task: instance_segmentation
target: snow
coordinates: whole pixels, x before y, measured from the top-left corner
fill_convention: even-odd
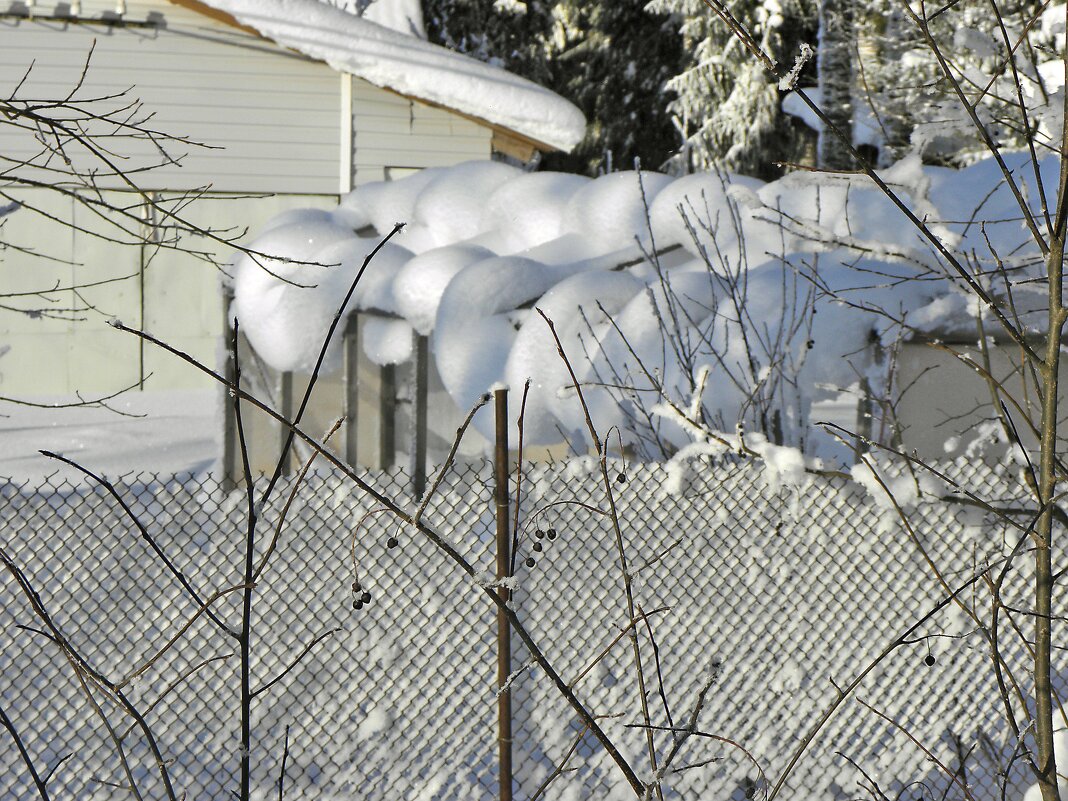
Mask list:
[[[562,173],[545,172],[522,174],[501,185],[486,199],[482,222],[487,229],[507,232],[504,247],[511,251],[519,251],[558,238],[566,232],[567,206],[577,191],[590,182],[587,177]]]
[[[910,470],[903,460],[892,462],[887,458],[868,454],[862,462],[853,466],[850,471],[852,478],[865,489],[878,508],[891,513],[900,508],[903,512],[915,508],[923,497],[938,498],[945,492],[945,488],[928,470]]]
[[[764,467],[764,475],[769,491],[776,492],[783,487],[799,487],[806,476],[806,460],[798,448],[775,445],[761,438],[755,446],[752,440],[760,435],[751,435],[745,442],[760,454]]]
[[[549,90],[500,69],[371,21],[379,12],[372,12],[363,18],[313,0],[210,0],[209,5],[228,14],[270,39],[383,88],[430,103],[441,105],[505,128],[540,143],[563,150],[573,149],[585,132],[585,118],[575,106]],[[400,9],[397,14],[381,12],[386,23],[402,25],[408,12]]]
[[[808,433],[807,421],[814,404],[835,403],[862,378],[879,379],[868,343],[893,344],[903,333],[894,316],[923,331],[972,330],[978,307],[946,276],[945,266],[899,209],[864,176],[793,173],[769,184],[724,172],[681,177],[626,171],[590,179],[552,172],[526,173],[499,162],[471,162],[359,187],[333,211],[290,212],[269,224],[252,246],[291,260],[267,262],[273,272],[302,286],[287,285],[244,256],[235,267],[238,314],[256,351],[277,369],[306,370],[315,362],[323,334],[366,254],[399,221],[407,225],[368,266],[351,307],[399,318],[373,328],[363,345],[376,364],[398,364],[410,354],[412,331],[428,337],[436,370],[457,408],[464,411],[495,383],[518,387],[531,380],[524,436],[532,446],[585,441],[583,415],[540,309],[554,321],[598,428],[631,431],[655,410],[657,438],[672,450],[684,448],[717,427],[730,432],[739,420],[752,430],[752,397],[783,411],[780,424],[786,445],[805,443],[804,458],[829,454],[838,445],[830,435]],[[995,164],[985,160],[960,171],[926,166],[909,156],[879,174],[948,247],[965,248],[992,263],[975,208],[986,219],[985,232],[1004,263],[1033,270],[1037,251]],[[769,485],[795,486],[802,465],[793,453],[771,450]],[[1037,195],[1022,154],[1005,156],[1029,198]],[[1042,163],[1043,180],[1052,188],[1056,172],[1053,158]],[[654,380],[684,414],[649,393]],[[1027,320],[1029,288],[1022,284],[1016,302]],[[474,429],[490,436],[490,415],[479,413]],[[787,365],[786,384],[779,383],[775,365]],[[781,342],[767,332],[791,330]],[[335,345],[326,368],[338,365]],[[871,313],[873,309],[893,309],[890,317]]]
[[[568,231],[580,234],[605,247],[619,247],[636,238],[647,240],[648,233],[646,205],[655,201],[657,193],[672,181],[668,176],[657,173],[642,173],[628,171],[603,175],[582,187],[573,195],[565,210],[565,226]]]
[[[736,215],[733,210],[742,189],[758,190],[763,183],[755,179],[727,173],[697,173],[677,179],[662,190],[652,202],[650,219],[657,246],[682,245],[692,248],[696,245],[715,255],[717,265],[723,260],[736,266],[739,261],[739,247],[742,240],[756,252],[763,252],[779,241],[778,231],[775,226],[746,214]],[[759,204],[759,198],[754,194],[750,200]]]
[[[866,103],[857,103],[854,107],[853,134],[854,145],[869,144],[879,147],[883,144],[882,130],[876,117]],[[823,129],[823,124],[818,116],[796,91],[790,91],[782,99],[782,108],[785,113],[796,117],[813,130],[818,132]],[[816,87],[804,87],[803,92],[816,107],[823,108],[820,89]],[[793,88],[792,84],[788,87],[780,83],[780,89]]]
[[[21,399],[45,407],[37,408],[0,401],[0,432],[4,445],[0,460],[0,477],[19,483],[51,477],[54,485],[66,479],[79,484],[85,477],[77,470],[40,454],[40,450],[52,451],[80,463],[89,470],[113,478],[139,471],[164,474],[205,472],[214,468],[220,451],[221,424],[217,423],[218,390],[211,390],[130,391],[106,402],[109,409],[101,406],[61,408],[65,404],[77,403],[79,398],[68,396],[32,396]]]
[[[518,318],[511,313],[518,307],[535,300],[551,288],[554,282],[549,268],[541,263],[518,256],[505,256],[482,260],[465,268],[452,280],[442,296],[432,342],[439,373],[448,392],[462,409],[467,408],[493,384],[500,380],[516,334]]]
[[[499,162],[471,161],[450,169],[432,179],[419,194],[412,212],[413,230],[423,226],[439,246],[475,237],[484,230],[482,224],[482,211],[489,196],[505,182],[522,174],[519,169]]]
[[[1062,797],[1068,789],[1068,784],[1063,777],[1068,776],[1068,730],[1059,729],[1054,732],[1054,755],[1058,773],[1058,787]],[[1036,782],[1025,793],[1022,801],[1041,801],[1042,797],[1040,785]],[[1060,6],[1061,12],[1063,19],[1064,7]]]
[[[354,237],[351,228],[312,216],[291,215],[282,225],[269,225],[266,232],[252,241],[249,248],[255,252],[272,254],[266,260],[247,253],[239,255],[234,266],[235,313],[250,344],[276,370],[310,372],[315,364],[335,313],[368,254],[379,244],[379,239]],[[387,242],[370,263],[348,308],[374,308],[394,312],[393,277],[412,255],[405,248]],[[337,326],[323,368],[328,372],[340,366],[340,342],[345,326]]]
[[[387,711],[380,708],[376,708],[367,713],[356,729],[356,736],[357,740],[362,741],[384,732],[391,726],[392,722],[391,718]]]
[[[412,356],[413,329],[405,320],[374,317],[368,319],[363,332],[366,353],[373,363],[381,366],[399,364],[408,361]]]
[[[803,68],[808,61],[812,59],[815,53],[811,46],[804,42],[800,44],[799,53],[796,57],[794,63],[789,72],[780,79],[778,83],[778,87],[780,91],[785,91],[794,89],[800,74]]]
[[[394,283],[394,290],[398,312],[410,321],[415,330],[422,335],[428,335],[433,329],[442,295],[453,278],[467,265],[493,257],[493,252],[480,246],[467,244],[456,244],[433,249],[419,254],[408,261],[400,270]]]

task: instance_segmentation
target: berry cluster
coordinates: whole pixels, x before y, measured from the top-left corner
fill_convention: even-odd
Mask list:
[[[543,540],[553,541],[557,538],[558,534],[555,528],[550,527],[546,530],[537,529],[534,534],[535,540],[532,546],[532,550],[537,553],[541,553],[544,549]],[[534,567],[536,563],[535,557],[531,556],[525,560],[526,567]]]
[[[372,597],[370,592],[362,589],[361,582],[357,579],[352,582],[351,588],[353,597],[352,608],[358,611],[362,609],[365,605],[370,604]]]

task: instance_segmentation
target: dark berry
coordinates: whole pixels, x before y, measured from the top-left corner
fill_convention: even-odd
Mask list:
[[[545,534],[545,532],[539,529],[538,528],[535,532],[535,538],[540,540],[540,539],[544,538]]]
[[[625,474],[621,472],[617,475],[616,479],[616,483],[621,484],[621,485],[626,483],[627,479]]]
[[[353,594],[354,593],[359,592],[361,588],[360,589],[360,585],[358,581],[354,581],[351,586]]]
[[[535,559],[532,557],[528,557],[525,562],[527,567],[534,567],[536,563]]]
[[[392,549],[398,546],[398,541],[396,537],[391,536],[387,540],[386,544],[388,549]]]
[[[364,591],[360,599],[363,604],[370,604],[372,597],[370,592]]]
[[[363,602],[360,600],[354,600],[352,604],[352,608],[357,611],[363,609]]]
[[[933,654],[930,654],[925,657],[924,662],[928,667],[935,665],[936,659]]]
[[[539,542],[535,542],[532,547],[533,551],[538,552],[542,552],[543,548],[542,544]]]
[[[549,528],[547,532],[547,536],[549,540],[555,540],[557,536],[557,531],[553,528]]]

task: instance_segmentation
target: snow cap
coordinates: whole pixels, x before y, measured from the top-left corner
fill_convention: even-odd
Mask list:
[[[574,381],[539,310],[551,318],[599,430],[628,429],[636,416],[635,400],[612,391],[621,373],[656,375],[669,397],[688,399],[682,406],[645,409],[656,420],[660,440],[678,449],[689,445],[701,408],[713,410],[729,423],[745,417],[752,386],[768,380],[774,367],[749,335],[785,331],[781,357],[790,361],[801,414],[783,417],[784,434],[816,403],[847,389],[868,369],[872,337],[891,342],[901,330],[869,309],[892,309],[917,330],[937,330],[949,320],[971,321],[972,310],[939,275],[937,260],[866,177],[791,174],[770,183],[726,173],[673,177],[655,173],[616,172],[593,179],[553,172],[527,173],[497,162],[469,162],[357,187],[334,211],[286,211],[268,225],[251,247],[277,257],[261,265],[246,254],[236,264],[236,310],[253,348],[276,369],[307,370],[314,364],[332,316],[372,247],[400,221],[407,224],[369,264],[348,308],[369,311],[362,347],[376,364],[397,364],[411,359],[413,334],[429,336],[429,352],[445,390],[460,410],[470,408],[491,386],[529,387],[524,428],[527,444],[583,443],[584,411],[575,401]],[[996,165],[981,163],[960,172],[927,166],[907,158],[881,173],[949,242],[977,235],[953,220],[967,220],[965,199],[978,197],[1007,220]],[[798,453],[777,450],[749,433],[745,445],[770,460],[769,486],[794,485],[805,476]],[[1017,222],[987,226],[996,248],[1018,260],[1032,258],[1018,241],[1027,234]],[[669,335],[694,350],[687,363],[666,345]],[[493,418],[476,416],[473,428],[491,437]],[[1055,158],[1042,163],[1042,175],[1055,176]],[[326,369],[338,364],[330,350]]]
[[[507,130],[551,148],[569,151],[582,139],[587,122],[578,107],[548,89],[506,71],[347,12],[313,0],[206,0],[207,5],[226,13],[267,38],[376,85],[419,100],[449,108]]]

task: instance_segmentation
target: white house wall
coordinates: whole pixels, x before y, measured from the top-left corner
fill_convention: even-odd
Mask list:
[[[140,99],[152,128],[210,145],[212,149],[170,146],[172,156],[184,155],[179,166],[166,164],[135,176],[140,189],[166,194],[208,186],[212,192],[183,210],[183,216],[206,226],[255,233],[277,212],[300,206],[329,207],[353,184],[398,177],[412,170],[491,157],[492,130],[457,114],[398,96],[165,0],[126,0],[123,26],[104,25],[100,16],[116,12],[116,0],[82,0],[78,24],[47,18],[54,13],[72,13],[71,5],[39,0],[33,6],[34,20],[19,18],[30,10],[29,0],[0,0],[0,92],[9,95],[30,69],[18,97],[62,98],[78,84],[90,49],[94,52],[78,98],[128,92],[128,100]],[[68,308],[92,305],[75,321],[0,312],[0,395],[109,393],[147,378],[146,389],[201,387],[206,381],[184,366],[106,325],[111,316],[141,326],[214,365],[224,318],[217,270],[185,253],[163,250],[153,255],[141,247],[106,242],[71,230],[70,221],[94,229],[100,225],[75,202],[46,191],[18,190],[57,221],[23,210],[7,218],[3,240],[46,252],[53,262],[9,249],[0,253],[0,294],[129,278],[75,293],[52,294],[38,305]],[[7,159],[32,158],[41,148],[31,135],[0,124],[0,151]],[[127,170],[158,163],[159,155],[143,143],[117,140],[109,144]],[[126,187],[121,179],[100,176],[95,183],[104,191]],[[210,247],[224,262],[230,255],[222,245]],[[136,194],[111,196],[134,205]],[[247,197],[219,197],[224,192]]]
[[[216,191],[311,193],[337,193],[339,184],[340,117],[340,78],[333,69],[164,1],[128,3],[125,19],[136,23],[155,13],[165,24],[160,27],[130,27],[0,19],[0,91],[10,92],[34,61],[19,97],[63,97],[77,82],[95,40],[95,48],[80,97],[126,92],[154,115],[148,125],[160,131],[210,145],[213,149],[171,144],[166,147],[174,155],[183,155],[181,166],[165,165],[139,176],[143,188],[186,189],[209,185]],[[6,126],[0,127],[0,148],[9,157],[30,157],[39,150],[33,138]],[[133,158],[124,164],[141,166],[160,162],[150,144],[124,141],[115,145]],[[114,8],[114,3],[83,3],[83,15],[91,18],[96,6]],[[120,179],[101,179],[105,186],[119,188]],[[38,12],[51,11],[50,5],[38,3]],[[0,0],[2,10],[9,0]]]
[[[352,128],[354,139],[353,186],[396,177],[404,170],[451,165],[474,159],[489,159],[492,154],[490,129],[449,111],[429,106],[377,88],[363,80],[353,79],[352,84]]]
[[[216,191],[335,193],[353,185],[386,178],[394,170],[441,166],[491,157],[492,130],[460,115],[391,93],[357,78],[344,78],[328,66],[164,0],[131,0],[125,4],[128,27],[93,22],[115,12],[115,0],[84,0],[80,15],[86,25],[49,21],[58,3],[38,0],[35,6],[36,21],[0,18],[0,66],[9,92],[34,61],[20,96],[62,96],[78,81],[95,40],[95,47],[82,96],[128,92],[127,98],[140,100],[153,115],[151,128],[209,145],[212,149],[173,144],[167,150],[182,158],[180,167],[165,164],[141,176],[141,186],[154,189],[186,189],[209,185]],[[39,151],[33,139],[5,126],[0,129],[0,149],[14,157],[29,157]],[[158,164],[159,157],[149,145],[139,146],[137,165]],[[351,111],[354,156],[346,158],[348,126],[341,116]],[[0,11],[25,10],[27,1],[0,0]],[[104,179],[103,186],[119,188],[120,179]]]
[[[901,437],[906,450],[928,460],[960,456],[981,436],[987,440],[979,450],[1001,458],[1006,447],[997,441],[1001,433],[991,398],[990,389],[984,376],[955,356],[942,349],[916,343],[906,343],[898,358],[895,385],[902,394],[896,405],[897,415],[902,425]],[[1024,446],[1030,449],[1037,447],[1037,442],[1024,419],[1022,408],[1034,423],[1040,418],[1039,400],[1032,382],[1024,383],[1021,357],[1018,346],[998,342],[989,348],[991,374],[1017,403],[1005,398]],[[953,345],[956,351],[967,354],[977,364],[985,364],[979,346]],[[1068,387],[1068,366],[1061,362],[1061,387]]]
[[[18,302],[19,306],[46,310],[81,309],[72,320],[0,310],[0,396],[84,393],[103,395],[145,380],[145,389],[210,387],[211,381],[177,359],[107,325],[112,317],[145,329],[212,366],[216,364],[224,318],[219,269],[184,252],[109,243],[24,209],[5,218],[4,239],[19,246],[31,243],[48,258],[39,258],[11,249],[0,252],[0,292],[26,292],[119,279],[115,282]],[[334,202],[334,196],[273,196],[240,198],[206,197],[187,207],[184,213],[189,222],[218,229],[256,231],[275,215],[293,207],[324,207]],[[46,190],[33,190],[25,199],[56,219],[71,220],[90,230],[103,230],[100,221],[68,199]],[[187,238],[182,244],[192,249],[211,250],[224,262],[230,250],[222,244]],[[130,198],[117,192],[106,196],[116,201]]]

